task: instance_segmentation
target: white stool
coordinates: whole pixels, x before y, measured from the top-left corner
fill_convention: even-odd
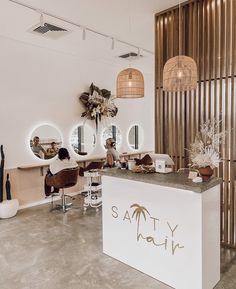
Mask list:
[[[6,218],[10,218],[16,215],[17,212],[19,207],[19,203],[17,199],[13,199],[11,200],[5,200],[1,203],[0,204],[0,218],[4,219]]]

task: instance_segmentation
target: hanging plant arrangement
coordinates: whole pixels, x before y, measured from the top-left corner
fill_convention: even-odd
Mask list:
[[[96,125],[96,129],[97,129],[99,121],[101,121],[103,116],[104,117],[113,117],[117,115],[118,109],[115,104],[114,101],[115,96],[111,96],[111,92],[105,89],[100,89],[92,83],[90,86],[90,91],[88,92],[84,92],[79,98],[86,110],[82,113],[81,117],[85,117],[88,119],[95,120]]]

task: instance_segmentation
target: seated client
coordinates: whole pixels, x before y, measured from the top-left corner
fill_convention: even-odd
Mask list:
[[[46,155],[46,152],[40,143],[40,140],[38,136],[35,136],[33,139],[31,148],[33,152],[37,157],[42,158],[43,158],[42,155],[43,153],[43,156]]]
[[[45,187],[45,194],[46,196],[50,196],[52,192],[52,187],[47,185],[46,182],[46,177],[48,177],[52,176],[56,174],[62,170],[72,168],[76,168],[78,165],[75,161],[70,159],[69,153],[67,149],[65,148],[60,148],[58,152],[58,157],[54,162],[50,164],[49,169],[45,178],[45,183],[44,181]],[[58,190],[60,189],[54,188],[53,193],[60,191]]]
[[[105,148],[107,149],[106,158],[106,162],[105,166],[112,167],[114,166],[116,161],[119,161],[119,154],[115,147],[115,140],[112,138],[108,138],[106,141],[106,143]]]
[[[52,142],[51,145],[52,146],[48,148],[46,152],[48,157],[53,157],[58,153],[58,149],[55,142]]]

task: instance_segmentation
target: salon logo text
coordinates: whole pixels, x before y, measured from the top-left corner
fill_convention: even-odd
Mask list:
[[[183,244],[181,244],[175,240],[176,233],[179,228],[179,224],[173,224],[169,221],[161,222],[161,220],[151,215],[148,210],[144,207],[138,204],[132,204],[129,209],[120,214],[120,212],[117,206],[112,206],[111,210],[111,214],[114,219],[120,219],[124,222],[127,222],[131,224],[136,223],[136,238],[137,242],[146,242],[156,247],[162,248],[163,250],[171,252],[172,255],[176,255],[177,251],[184,248]],[[160,230],[161,226],[158,225],[162,222],[162,230],[164,224],[165,228],[166,226],[164,235]],[[147,227],[152,229],[152,233],[147,233]]]

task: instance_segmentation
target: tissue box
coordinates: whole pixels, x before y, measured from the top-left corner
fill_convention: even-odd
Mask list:
[[[158,158],[155,162],[155,171],[158,172],[165,173],[166,171],[166,161],[164,160],[158,160]]]

